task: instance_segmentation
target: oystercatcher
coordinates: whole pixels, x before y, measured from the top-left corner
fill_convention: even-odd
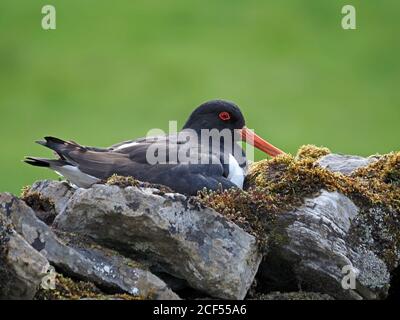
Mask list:
[[[131,176],[141,181],[165,185],[178,192],[189,195],[194,195],[204,188],[213,190],[237,187],[242,188],[247,164],[246,155],[239,144],[240,140],[246,141],[271,156],[275,156],[283,152],[261,138],[245,127],[245,120],[238,106],[233,103],[221,100],[212,100],[201,105],[193,111],[182,130],[175,134],[147,137],[120,143],[107,148],[102,148],[82,146],[72,141],[66,141],[53,137],[47,137],[38,143],[55,151],[59,159],[48,159],[32,157],[26,157],[25,162],[33,166],[46,167],[51,169],[68,180],[74,185],[81,188],[87,188],[115,174],[123,176]]]

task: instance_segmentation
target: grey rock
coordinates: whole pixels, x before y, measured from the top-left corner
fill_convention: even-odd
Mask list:
[[[392,243],[396,240],[388,233],[384,220],[385,213],[380,213],[378,209],[371,209],[368,214],[361,210],[347,197],[337,192],[328,192],[322,189],[320,195],[314,198],[306,199],[304,205],[297,209],[280,215],[277,232],[284,240],[270,251],[261,267],[261,273],[264,281],[274,288],[280,289],[282,285],[291,290],[298,288],[326,293],[337,299],[379,299],[387,296],[390,285],[390,271],[388,267],[379,255],[379,247],[371,233],[379,235],[380,239],[386,243]],[[378,157],[374,156],[366,158],[354,156],[330,154],[323,157],[318,161],[319,165],[331,171],[349,175],[358,169],[377,161]],[[350,283],[348,276],[354,275],[355,283],[355,288],[343,289],[342,282],[347,288]],[[354,241],[354,232],[355,228],[358,233]]]
[[[352,221],[360,214],[359,210],[350,199],[339,193],[322,190],[321,194],[315,198],[305,199],[305,204],[293,211],[280,215],[280,234],[285,236],[285,241],[272,250],[265,260],[262,266],[262,273],[267,282],[277,283],[291,280],[283,277],[289,277],[305,290],[326,293],[338,299],[375,299],[386,295],[390,281],[390,275],[384,262],[373,252],[360,245],[354,245],[347,240],[350,230]],[[356,283],[355,289],[345,289],[341,286],[345,276],[352,273],[355,277]],[[286,265],[291,274],[277,274],[273,269],[279,264]]]
[[[39,288],[42,281],[47,275],[50,269],[50,265],[46,258],[29,245],[12,227],[10,222],[4,213],[3,206],[0,215],[0,299],[32,299]]]
[[[44,223],[37,218],[33,210],[22,201],[10,194],[0,194],[0,202],[4,208],[7,208],[6,212],[16,229],[25,239],[29,244],[49,260],[54,265],[68,274],[83,280],[90,281],[102,287],[117,290],[124,291],[130,294],[150,298],[167,300],[174,299],[179,299],[179,297],[169,289],[163,281],[148,271],[144,270],[139,267],[135,267],[135,262],[129,259],[123,257],[117,253],[100,247],[94,247],[90,246],[90,242],[71,241],[71,237],[75,239],[72,235],[65,235],[65,239],[61,239]],[[66,241],[71,242],[71,245],[65,245]]]
[[[65,210],[54,220],[54,226],[64,231],[88,235],[96,241],[126,254],[140,253],[161,266],[172,275],[186,280],[191,287],[205,292],[214,297],[236,299],[243,299],[252,283],[261,259],[256,243],[256,239],[211,209],[201,207],[190,202],[190,199],[178,194],[157,194],[154,190],[132,187],[122,189],[116,186],[96,185],[89,189],[78,189],[71,198]]]
[[[301,291],[297,292],[273,292],[266,294],[260,295],[255,298],[255,300],[334,300],[332,297],[326,294],[319,293],[315,292],[304,292]]]
[[[348,155],[333,154],[329,154],[316,161],[321,167],[326,168],[333,172],[337,172],[341,173],[345,175],[349,175],[356,170],[362,167],[364,167],[376,161],[377,161],[378,157],[372,156],[367,158],[358,156]]]
[[[44,197],[48,198],[54,204],[55,210],[57,215],[64,210],[69,200],[73,193],[74,193],[75,189],[70,186],[67,182],[61,182],[50,180],[41,180],[43,181],[38,181],[33,184],[30,189],[33,192],[38,192]]]

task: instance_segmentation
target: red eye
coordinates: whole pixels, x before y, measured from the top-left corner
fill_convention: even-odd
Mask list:
[[[224,121],[226,121],[230,120],[231,117],[229,113],[227,112],[222,112],[220,113],[219,114],[219,118]]]

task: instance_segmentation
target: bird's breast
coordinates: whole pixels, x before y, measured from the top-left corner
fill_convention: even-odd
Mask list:
[[[244,181],[245,175],[244,169],[241,167],[235,157],[231,154],[229,154],[229,173],[227,179],[242,189]]]

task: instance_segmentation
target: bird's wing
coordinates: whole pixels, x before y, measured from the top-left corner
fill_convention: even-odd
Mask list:
[[[136,140],[134,145],[118,150],[108,150],[85,147],[73,142],[68,142],[55,138],[47,137],[45,142],[40,143],[54,150],[61,158],[77,168],[82,172],[91,176],[101,179],[105,179],[114,174],[125,176],[131,176],[139,180],[165,185],[169,186],[179,192],[189,194],[194,194],[199,190],[204,188],[216,190],[222,186],[222,188],[229,188],[234,186],[231,182],[224,177],[224,169],[220,161],[208,153],[201,153],[198,149],[198,145],[185,143],[182,141],[166,138],[158,139],[152,143],[148,140],[142,141]],[[182,150],[189,152],[191,161],[196,160],[201,160],[204,162],[194,163],[182,162],[181,159],[171,159],[178,161],[173,161],[169,158],[171,154],[178,154]],[[150,148],[157,150],[157,156],[167,161],[155,164],[149,163],[148,152]],[[206,162],[206,157],[211,157],[210,161]]]
[[[111,151],[115,151],[123,153],[125,153],[129,152],[130,148],[138,144],[146,144],[153,143],[159,140],[168,138],[165,136],[157,136],[153,137],[145,137],[132,140],[128,140],[120,143],[115,144],[109,147],[107,150]]]

